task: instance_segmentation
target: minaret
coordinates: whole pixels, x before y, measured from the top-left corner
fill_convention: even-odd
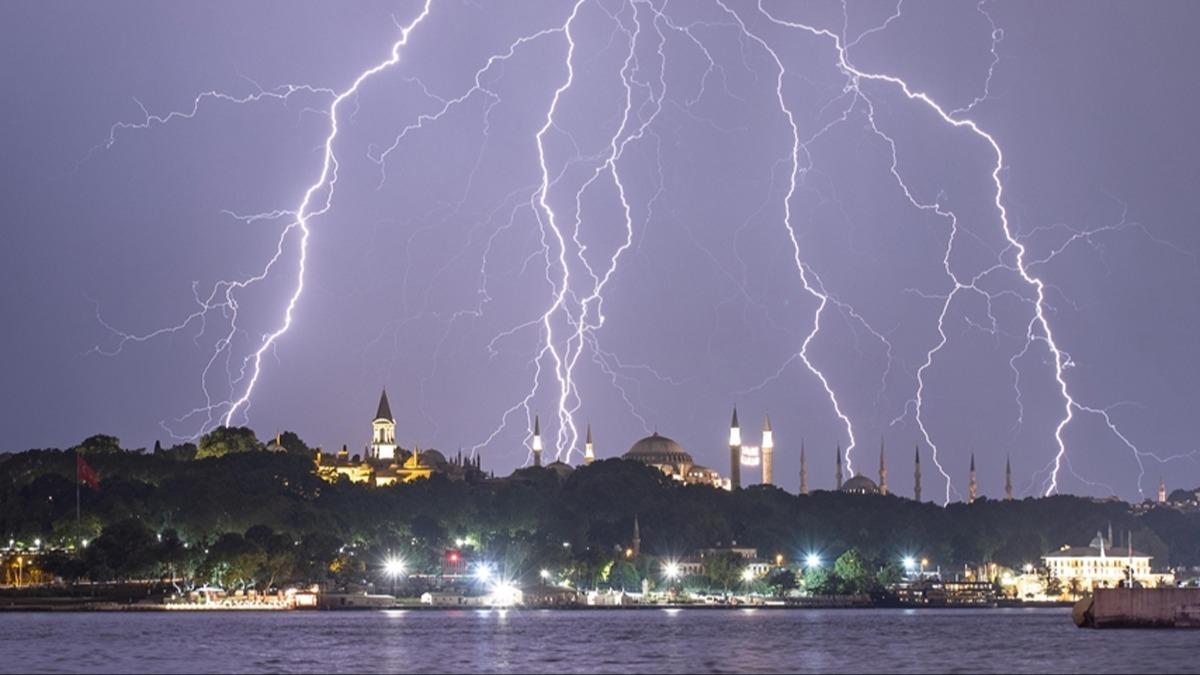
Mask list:
[[[1013,501],[1013,487],[1012,480],[1011,457],[1009,456],[1006,460],[1006,478],[1005,485],[1006,501]]]
[[[977,486],[975,460],[975,456],[972,451],[969,475],[968,496],[968,504],[972,503],[976,500],[977,494]]]
[[[808,484],[808,473],[805,448],[803,440],[802,441],[800,464],[800,495],[809,495]]]
[[[742,444],[736,406],[733,411],[729,437],[730,455],[730,478],[731,488],[735,490],[741,488],[741,456]]]
[[[391,412],[385,388],[381,394],[376,416],[372,423],[372,442],[370,448],[370,455],[376,459],[390,461],[394,459],[396,450],[395,431],[396,424]]]
[[[843,484],[843,478],[842,457],[840,449],[840,442],[839,442],[836,449],[836,490],[841,491]]]
[[[922,502],[921,493],[921,469],[919,447],[919,443],[915,447],[915,460],[914,483],[914,501],[918,502]]]
[[[542,466],[542,458],[543,446],[540,431],[540,418],[535,414],[535,424],[532,442],[532,447],[534,458],[534,466],[538,467]]]
[[[762,454],[762,484],[767,485],[773,485],[773,434],[770,423],[769,416],[765,415],[763,424],[761,448]]]
[[[880,494],[885,496],[888,495],[887,472],[884,446],[884,442],[881,437],[879,472],[879,486]]]
[[[641,542],[640,535],[640,531],[638,518],[635,514],[634,524],[634,528],[632,546],[633,554],[635,558],[640,556],[640,546]]]
[[[594,448],[590,423],[588,422],[586,434],[585,448],[584,465],[590,465],[594,460]]]
[[[1163,504],[1167,503],[1167,494],[1165,482],[1165,479],[1160,477],[1160,484],[1158,490],[1158,503]]]

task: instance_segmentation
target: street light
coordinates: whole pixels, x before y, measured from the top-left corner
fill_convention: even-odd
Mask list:
[[[480,563],[476,568],[474,575],[477,580],[484,583],[488,582],[492,577],[492,568],[486,563]]]
[[[551,575],[550,571],[546,569],[542,569],[539,574],[541,579],[545,581],[549,579]]]
[[[403,560],[399,558],[389,558],[385,563],[385,573],[391,578],[392,586],[392,594],[394,598],[396,594],[396,586],[397,578],[405,573],[405,565]]]
[[[822,564],[822,561],[819,555],[814,553],[811,553],[806,556],[806,566],[811,569],[821,568]]]
[[[754,570],[748,566],[743,572],[742,577],[743,581],[747,583],[753,582],[756,576]]]
[[[678,579],[680,575],[680,569],[678,563],[673,561],[669,561],[664,564],[663,569],[664,576],[671,581]]]
[[[917,561],[913,557],[909,556],[905,556],[903,559],[903,565],[906,572],[910,575],[917,567]]]

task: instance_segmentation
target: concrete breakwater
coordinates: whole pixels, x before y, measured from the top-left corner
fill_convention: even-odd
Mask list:
[[[1073,619],[1077,626],[1091,628],[1200,628],[1200,588],[1119,588],[1119,589],[1098,589],[1093,597],[1080,600],[1073,609]]]

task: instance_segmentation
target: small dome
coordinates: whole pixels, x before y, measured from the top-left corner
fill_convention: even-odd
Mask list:
[[[574,467],[560,460],[551,463],[546,466],[547,469],[556,473],[560,479],[565,479],[574,471]]]
[[[624,456],[624,459],[635,461],[650,465],[694,465],[693,459],[678,443],[671,439],[656,433],[637,441]]]
[[[861,494],[877,494],[879,489],[876,483],[866,476],[860,474],[851,478],[844,483],[841,489],[842,492]]]
[[[436,450],[426,450],[420,452],[420,459],[421,463],[427,466],[431,466],[438,467],[447,464],[446,457],[440,452]]]

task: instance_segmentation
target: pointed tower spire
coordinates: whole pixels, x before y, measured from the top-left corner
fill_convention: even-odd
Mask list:
[[[914,494],[914,501],[918,502],[922,502],[921,487],[921,465],[920,460],[919,443],[915,447]]]
[[[538,467],[542,466],[542,458],[543,446],[540,429],[540,419],[538,415],[535,415],[535,422],[533,434],[532,445],[534,465]]]
[[[841,491],[843,484],[843,477],[842,456],[840,448],[840,442],[838,442],[836,449],[836,482],[835,484],[836,490]]]
[[[809,495],[808,484],[808,472],[805,447],[803,440],[802,441],[800,459],[800,495]]]
[[[736,406],[734,406],[729,436],[730,458],[730,481],[731,489],[735,490],[741,488],[741,458],[742,444]]]
[[[881,437],[879,465],[879,486],[880,494],[885,496],[888,495],[887,473],[884,441]]]
[[[1013,496],[1012,470],[1011,465],[1011,456],[1006,457],[1006,468],[1005,491],[1007,501],[1012,501],[1014,497]]]
[[[764,420],[762,432],[761,453],[762,451],[762,484],[767,485],[773,485],[773,452],[774,448],[773,437],[769,416],[764,415]]]
[[[381,393],[376,415],[372,422],[372,442],[368,449],[368,454],[376,459],[389,461],[394,459],[397,447],[395,437],[395,425],[385,388]]]
[[[968,495],[968,504],[973,503],[977,497],[977,483],[976,476],[975,455],[973,451],[971,456],[969,476]]]
[[[1160,477],[1160,484],[1158,490],[1158,503],[1167,503],[1167,494],[1165,482],[1165,479]]]
[[[641,543],[639,522],[637,514],[635,515],[634,522],[634,526],[632,546],[633,554],[635,558],[640,556],[640,547]]]
[[[585,454],[584,461],[585,465],[590,465],[594,460],[594,450],[591,426],[589,421],[587,425],[585,448]]]

